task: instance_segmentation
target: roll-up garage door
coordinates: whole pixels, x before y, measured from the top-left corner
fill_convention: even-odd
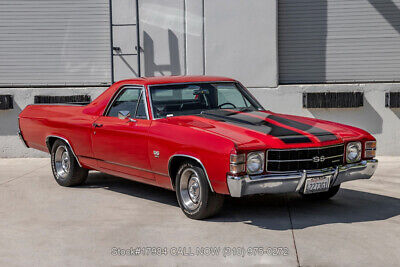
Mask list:
[[[0,86],[12,85],[16,86],[35,85],[82,85],[110,83],[111,79],[110,21],[109,14],[109,0],[24,0],[0,0]]]
[[[320,83],[353,82],[393,81],[400,81],[400,0],[279,0],[279,59],[280,83]]]

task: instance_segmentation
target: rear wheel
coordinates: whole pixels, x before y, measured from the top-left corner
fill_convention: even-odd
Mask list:
[[[212,216],[218,213],[222,208],[224,200],[224,196],[211,191],[205,174],[202,168],[189,162],[185,162],[180,168],[177,174],[176,181],[176,193],[178,202],[182,210],[186,216],[192,219],[204,219]]]
[[[85,182],[87,178],[88,174],[88,170],[84,168],[80,167],[71,150],[68,144],[61,140],[56,140],[53,145],[51,151],[51,164],[54,177],[58,184],[62,186],[72,186],[79,185]]]
[[[331,198],[337,194],[340,188],[340,184],[330,188],[328,191],[319,193],[310,194],[306,194],[300,193],[304,199],[313,200],[327,200]]]

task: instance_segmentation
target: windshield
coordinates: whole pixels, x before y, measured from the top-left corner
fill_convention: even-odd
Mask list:
[[[260,105],[245,91],[235,83],[219,82],[221,83],[201,83],[169,85],[159,85],[150,87],[150,92],[154,117],[155,118],[160,118],[183,115],[194,115],[206,110],[217,109],[251,110],[262,109]]]

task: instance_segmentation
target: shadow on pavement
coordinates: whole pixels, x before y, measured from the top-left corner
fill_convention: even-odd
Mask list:
[[[349,223],[375,221],[383,220],[400,215],[400,199],[377,194],[342,188],[336,196],[329,200],[317,202],[302,199],[299,195],[295,194],[281,195],[269,195],[249,197],[244,199],[235,199],[231,198],[225,206],[223,213],[212,221],[235,222],[244,222],[248,224],[271,230],[287,230],[291,228],[291,224],[285,223],[289,213],[286,213],[286,218],[281,217],[278,221],[271,218],[275,213],[285,205],[286,210],[290,212],[292,219],[293,229],[301,229],[314,226],[339,223]]]
[[[289,209],[292,219],[293,229],[301,229],[314,226],[339,223],[349,223],[375,221],[383,220],[400,215],[400,199],[382,195],[347,189],[341,189],[337,195],[330,200],[318,202],[303,200],[298,194],[278,195],[260,195],[241,198],[235,198],[227,197],[223,210],[219,215],[205,221],[218,222],[241,222],[265,229],[276,230],[287,230],[292,228],[289,218]],[[101,173],[91,173],[86,184],[79,188],[102,188],[116,192],[121,193],[178,207],[174,192],[160,188]]]
[[[178,207],[178,204],[176,199],[175,192],[165,189],[150,185],[145,184],[114,176],[103,173],[97,172],[90,172],[87,180],[85,184],[76,188],[104,188],[104,189],[144,199],[154,201],[173,206]]]

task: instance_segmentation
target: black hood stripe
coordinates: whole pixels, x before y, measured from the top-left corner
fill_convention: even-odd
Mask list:
[[[308,133],[314,136],[321,142],[338,140],[337,136],[332,133],[320,128],[289,119],[274,115],[269,115],[268,118],[280,123],[291,127]]]
[[[265,120],[264,119],[246,115],[245,113],[241,113],[233,112],[226,110],[219,110],[213,111],[204,112],[198,116],[227,123],[246,128],[259,132],[260,132],[279,138],[283,142],[287,144],[308,143],[312,143],[311,139],[304,135],[295,131],[276,125]]]
[[[290,127],[307,133],[314,136],[321,142],[338,140],[337,136],[330,132],[320,128],[307,124],[302,123],[297,121],[271,114],[257,111],[247,112],[249,113],[266,119],[267,118],[271,120],[275,121],[281,124],[286,125]],[[245,114],[247,113],[243,113],[241,114]]]

